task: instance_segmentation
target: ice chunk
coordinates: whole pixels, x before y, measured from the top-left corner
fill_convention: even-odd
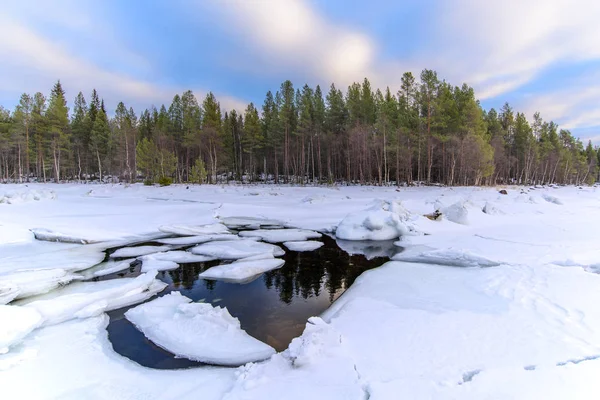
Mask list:
[[[141,272],[160,271],[165,271],[174,270],[180,267],[176,262],[168,260],[161,260],[156,258],[151,255],[147,256],[143,256],[138,258],[142,263]]]
[[[126,278],[94,282],[78,282],[46,294],[21,301],[16,304],[36,310],[44,317],[44,325],[50,325],[60,323],[75,318],[87,318],[108,311],[131,305],[147,300],[164,289],[168,285],[155,279],[157,272],[153,272],[141,275],[135,278]]]
[[[236,366],[251,362],[260,361],[268,358],[275,354],[275,350],[268,345],[248,335],[241,327],[238,319],[231,316],[226,308],[216,307],[206,303],[192,303],[190,299],[177,292],[173,292],[169,294],[129,310],[125,314],[126,318],[134,324],[147,338],[160,347],[180,357],[211,364],[231,366]]]
[[[216,259],[233,260],[257,255],[265,253],[269,253],[275,256],[281,256],[286,253],[279,247],[275,245],[259,242],[252,240],[239,240],[235,241],[224,241],[205,243],[195,247],[190,250],[193,254],[199,254],[213,257]]]
[[[35,228],[30,230],[34,235],[35,239],[42,241],[59,242],[64,243],[85,244],[89,244],[97,242],[90,239],[75,237],[70,235],[57,232],[42,228]]]
[[[180,264],[205,262],[215,260],[216,258],[210,256],[194,254],[190,252],[180,250],[178,251],[174,251],[164,252],[152,254],[148,256],[140,257],[140,259],[151,258],[162,261],[171,261]]]
[[[81,275],[69,273],[63,269],[49,269],[47,270],[26,270],[0,275],[0,285],[5,287],[9,286],[18,289],[18,294],[13,298],[20,299],[40,294],[46,293],[62,285],[64,285],[76,279],[82,279]]]
[[[94,266],[103,261],[105,257],[105,245],[101,243],[86,245],[80,245],[56,243],[37,242],[34,251],[29,250],[22,253],[0,258],[0,275],[26,270],[48,270],[59,269],[69,272],[73,272],[87,269]]]
[[[230,228],[235,229],[241,228],[246,229],[275,228],[281,228],[285,226],[284,222],[277,220],[252,217],[222,217],[220,219],[224,225]]]
[[[374,205],[365,211],[361,211],[349,214],[341,221],[336,230],[336,237],[340,239],[349,240],[386,240],[395,239],[403,235],[415,234],[415,229],[409,221],[410,217],[410,213],[398,202],[392,201],[376,201]]]
[[[167,251],[172,249],[172,247],[167,245],[161,246],[149,246],[127,247],[121,248],[110,254],[111,259],[112,258],[137,257],[155,253]]]
[[[187,236],[172,238],[160,239],[156,242],[169,245],[190,245],[199,244],[212,241],[231,240],[236,240],[240,238],[237,235],[225,233],[223,234],[210,234],[194,236]]]
[[[34,329],[41,325],[42,321],[42,316],[35,310],[23,307],[3,305],[0,305],[0,354],[7,353],[10,346],[16,344]]]
[[[79,272],[84,276],[85,279],[91,279],[91,278],[104,276],[122,271],[128,269],[135,260],[136,259],[131,258],[129,259],[116,261],[114,260],[110,260],[106,262],[101,263],[94,267],[84,271]]]
[[[393,257],[393,260],[400,261],[422,263],[461,267],[493,267],[501,264],[481,256],[472,253],[466,250],[444,249],[439,250],[432,250],[420,252],[418,251],[408,251],[398,254]]]
[[[443,217],[449,221],[460,224],[465,225],[469,225],[468,216],[468,211],[463,202],[457,202],[449,206],[441,209]]]
[[[0,281],[0,305],[7,304],[9,303],[17,297],[19,293],[19,289],[15,283],[7,281],[4,282]]]
[[[220,223],[214,223],[216,224],[200,225],[164,225],[159,227],[159,231],[166,233],[184,236],[192,236],[212,234],[228,234],[229,232],[226,226]]]
[[[247,259],[239,260],[232,263],[212,267],[201,273],[198,277],[205,279],[211,279],[237,283],[246,283],[253,280],[264,272],[279,268],[285,263],[284,260],[273,258],[265,258],[249,260]]]
[[[324,244],[323,242],[315,241],[289,241],[283,243],[285,247],[292,251],[302,252],[307,251],[313,251],[323,246]]]
[[[563,202],[558,198],[554,196],[545,193],[542,195],[543,199],[550,203],[552,203],[558,205],[563,205]]]
[[[319,238],[323,235],[315,231],[300,229],[258,229],[260,230],[246,231],[239,232],[239,237],[258,237],[267,242],[274,243],[279,243],[291,241],[304,241],[311,239]]]

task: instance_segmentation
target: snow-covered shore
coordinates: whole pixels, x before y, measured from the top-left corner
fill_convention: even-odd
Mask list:
[[[69,294],[81,307],[53,295],[48,297],[74,316],[40,320],[26,299],[0,307],[0,345],[8,350],[0,356],[0,388],[6,398],[41,399],[67,398],[156,399],[309,399],[532,399],[597,399],[600,392],[600,311],[600,253],[598,246],[600,219],[600,189],[592,187],[533,188],[507,187],[507,195],[500,194],[497,188],[394,188],[362,187],[192,186],[148,187],[141,185],[0,185],[0,198],[5,192],[25,201],[0,204],[0,299],[14,295],[20,281],[27,290],[52,289],[82,279],[80,272],[101,262],[106,244],[160,236],[159,226],[214,224],[226,217],[258,217],[281,221],[285,226],[332,233],[345,220],[344,237],[393,238],[395,232],[404,234],[396,244],[405,250],[383,267],[364,273],[323,315],[310,319],[303,335],[293,341],[289,348],[266,361],[235,368],[204,367],[190,370],[162,371],[145,368],[115,353],[107,337],[105,312],[112,305],[107,301],[84,302]],[[30,229],[38,229],[97,243],[86,245],[37,241]],[[423,216],[441,210],[439,221]],[[33,194],[52,191],[53,196],[37,196]],[[125,287],[123,296],[133,295]]]

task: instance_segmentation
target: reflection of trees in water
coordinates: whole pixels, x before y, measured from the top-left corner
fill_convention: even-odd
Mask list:
[[[327,292],[330,303],[336,298],[340,290],[348,288],[360,274],[366,270],[382,265],[388,259],[384,258],[375,258],[368,261],[363,255],[355,255],[351,256],[337,246],[335,241],[328,237],[322,237],[325,245],[316,251],[308,252],[287,252],[284,257],[285,263],[282,268],[264,273],[262,280],[268,290],[277,289],[281,301],[290,304],[296,296],[305,299],[320,296],[323,291]],[[196,282],[200,279],[207,290],[213,291],[219,283],[213,280],[206,280],[198,278],[199,274],[212,266],[219,265],[219,260],[205,263],[190,263],[168,273],[175,287],[181,286],[190,291]]]
[[[267,288],[275,287],[279,292],[280,299],[287,304],[291,303],[294,297],[301,297],[305,299],[319,296],[324,289],[328,292],[330,301],[334,300],[339,290],[348,288],[360,274],[366,270],[382,265],[387,260],[379,258],[368,260],[362,255],[351,256],[339,248],[331,238],[324,237],[325,246],[313,252],[288,252],[284,257],[286,263],[281,269],[268,272],[264,274],[264,281]]]

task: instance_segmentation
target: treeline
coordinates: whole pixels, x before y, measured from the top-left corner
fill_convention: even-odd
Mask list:
[[[95,89],[88,101],[80,91],[70,111],[60,81],[55,84],[48,98],[41,93],[23,94],[13,112],[0,107],[0,179],[7,181],[46,181],[106,179],[214,183],[235,180],[246,182],[263,181],[298,184],[339,182],[382,185],[420,182],[456,185],[591,183],[597,178],[600,153],[590,142],[585,146],[569,132],[535,114],[531,123],[507,103],[499,110],[483,110],[471,87],[465,84],[460,87],[439,80],[436,71],[423,70],[418,82],[410,72],[404,73],[398,92],[373,90],[368,79],[349,86],[345,93],[332,84],[325,95],[319,86],[296,88],[287,80],[274,94],[269,91],[260,110],[251,102],[241,114],[235,110],[223,113],[217,98],[210,92],[200,103],[191,91],[175,95],[170,105],[147,109],[138,114],[120,102],[111,118]]]

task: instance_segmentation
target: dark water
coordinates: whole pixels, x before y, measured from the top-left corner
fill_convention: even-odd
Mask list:
[[[292,340],[303,332],[307,319],[320,314],[347,289],[362,272],[383,265],[391,255],[401,250],[391,242],[363,243],[336,241],[328,237],[323,237],[324,246],[312,252],[298,252],[286,251],[284,267],[265,273],[252,282],[244,284],[228,283],[197,278],[199,273],[222,262],[216,261],[204,263],[182,264],[178,270],[161,272],[156,277],[169,285],[159,297],[176,290],[195,301],[204,301],[216,306],[227,307],[229,313],[240,320],[241,326],[248,334],[270,345],[279,351],[284,350]],[[170,353],[154,345],[124,317],[127,308],[111,312],[108,333],[115,351],[145,366],[162,369],[184,368],[203,364],[176,358]],[[100,279],[112,279],[123,276],[139,276],[139,265],[134,265],[124,273],[110,275]],[[349,255],[343,248],[353,253],[361,252],[366,255]]]

